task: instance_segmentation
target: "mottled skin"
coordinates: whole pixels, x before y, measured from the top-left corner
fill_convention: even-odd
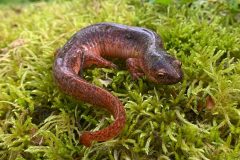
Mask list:
[[[101,107],[106,109],[114,116],[115,120],[111,125],[101,130],[93,132],[84,132],[80,138],[81,143],[86,146],[90,146],[93,141],[106,141],[118,135],[123,128],[126,121],[126,114],[123,106],[119,99],[107,91],[99,87],[93,85],[84,80],[81,76],[82,69],[92,66],[113,68],[117,65],[101,57],[114,57],[126,59],[127,66],[130,72],[135,79],[141,76],[146,75],[149,80],[161,84],[173,84],[182,80],[181,62],[166,53],[163,47],[162,41],[156,33],[148,29],[111,23],[98,23],[84,28],[72,36],[71,38],[57,53],[53,69],[54,77],[61,90],[77,99],[91,104],[95,106]]]

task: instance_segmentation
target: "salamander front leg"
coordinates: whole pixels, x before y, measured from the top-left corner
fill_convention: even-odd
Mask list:
[[[87,68],[93,65],[96,65],[96,67],[103,68],[117,68],[117,66],[113,63],[105,59],[100,56],[93,54],[84,54],[84,59],[83,68]]]
[[[84,68],[88,68],[94,65],[99,68],[114,68],[116,69],[117,67],[118,66],[113,63],[105,59],[100,56],[94,54],[88,53],[82,53],[81,62],[82,62],[81,64],[81,68],[79,73],[80,77],[82,75],[82,71]]]
[[[140,64],[141,64],[139,59],[135,58],[128,58],[126,62],[126,65],[133,79],[137,79],[144,76],[145,75],[140,66]]]

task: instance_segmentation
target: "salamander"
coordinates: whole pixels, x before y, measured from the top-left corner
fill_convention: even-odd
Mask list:
[[[126,115],[124,107],[120,100],[109,92],[102,88],[92,84],[83,79],[82,75],[83,69],[87,68],[93,65],[100,67],[116,68],[115,64],[102,57],[109,57],[120,58],[126,60],[126,65],[133,78],[136,79],[145,75],[150,81],[161,84],[173,84],[179,82],[183,79],[183,73],[181,67],[181,62],[170,55],[164,50],[162,41],[159,35],[150,29],[119,24],[103,22],[88,26],[75,33],[67,42],[63,47],[58,50],[55,59],[53,69],[53,75],[57,85],[62,91],[78,100],[103,108],[110,112],[114,118],[114,122],[107,127],[97,131],[92,132],[90,131],[83,132],[80,137],[80,143],[88,147],[95,141],[99,142],[106,141],[115,137],[121,132],[124,127],[126,120]]]

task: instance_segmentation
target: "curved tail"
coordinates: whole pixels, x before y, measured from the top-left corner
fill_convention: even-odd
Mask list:
[[[57,58],[53,70],[54,77],[56,82],[61,90],[67,94],[75,98],[88,103],[92,104],[92,105],[107,109],[110,113],[114,116],[115,120],[112,124],[105,128],[101,130],[93,132],[84,132],[80,138],[80,143],[88,147],[91,145],[92,141],[105,141],[115,137],[119,134],[124,127],[126,120],[126,116],[124,108],[122,104],[119,99],[107,91],[99,87],[93,85],[82,79],[76,74],[65,67],[61,65],[61,62],[59,63]]]

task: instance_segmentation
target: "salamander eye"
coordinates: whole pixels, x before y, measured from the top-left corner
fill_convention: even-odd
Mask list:
[[[161,69],[157,71],[157,75],[160,77],[164,77],[166,75],[166,71],[162,69]]]

